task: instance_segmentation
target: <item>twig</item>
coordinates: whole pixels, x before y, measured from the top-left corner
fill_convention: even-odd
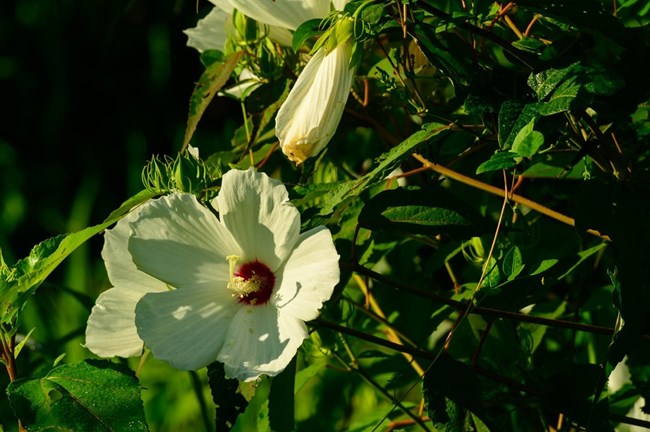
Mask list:
[[[414,153],[413,157],[433,171],[446,177],[503,198],[505,194],[503,190],[465,175],[452,170],[439,164],[430,161],[420,154]],[[512,193],[509,199],[514,202],[523,205],[537,212],[570,226],[575,227],[575,219],[558,212],[520,195]],[[611,241],[608,236],[593,229],[587,229],[586,232],[607,241]]]
[[[557,319],[553,319],[509,311],[479,306],[475,306],[471,308],[471,313],[489,317],[493,317],[507,319],[550,327],[555,327],[602,335],[612,335],[617,331],[613,328],[581,323]],[[347,264],[343,263],[342,266],[381,282],[385,283],[396,288],[446,305],[458,310],[462,310],[468,307],[468,302],[455,300],[427,291],[418,288],[382,275],[364,267],[358,264]],[[650,340],[650,335],[642,335],[641,338],[645,340]]]

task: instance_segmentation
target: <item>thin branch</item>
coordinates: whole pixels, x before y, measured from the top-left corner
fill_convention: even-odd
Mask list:
[[[372,310],[375,314],[386,322],[387,322],[386,317],[383,311],[372,294],[369,288],[363,279],[358,274],[354,274],[353,276],[357,284],[367,299]],[[413,356],[407,353],[402,353],[407,361],[415,371],[419,377],[424,377],[425,371]],[[390,341],[403,346],[403,343],[399,333],[394,329],[392,325],[388,325],[385,329],[385,334]]]
[[[471,313],[483,316],[507,319],[550,327],[569,329],[589,333],[605,335],[612,335],[616,333],[615,328],[580,323],[558,319],[554,319],[497,309],[479,306],[475,306],[471,308]],[[347,264],[343,263],[342,266],[349,269],[396,288],[446,305],[458,310],[462,310],[468,308],[468,302],[455,300],[424,290],[418,288],[375,272],[358,264]],[[650,335],[642,335],[641,338],[645,340],[650,340]]]
[[[467,185],[484,191],[503,198],[505,194],[503,190],[465,175],[452,170],[439,164],[430,161],[420,154],[414,153],[413,157],[433,171],[444,176]],[[570,226],[575,227],[575,219],[558,212],[520,195],[512,193],[509,199],[514,202],[523,205],[537,212]],[[586,232],[607,241],[611,241],[609,237],[593,229],[587,229]]]
[[[405,352],[435,362],[440,355],[416,348],[398,344],[389,341],[352,328],[343,326],[322,318],[318,318],[312,322],[321,327],[328,328],[337,332],[345,334],[400,352]],[[526,392],[533,395],[542,395],[541,391],[508,378],[500,375],[493,371],[478,367],[474,370],[479,374],[518,390]]]
[[[452,23],[457,27],[465,30],[471,33],[484,38],[500,46],[507,52],[515,57],[519,61],[529,69],[534,70],[534,66],[531,64],[533,60],[529,55],[518,50],[511,45],[511,43],[484,29],[476,26],[468,22],[454,19],[452,16],[441,10],[436,8],[425,2],[418,2],[418,7],[423,10],[447,22]],[[417,39],[417,35],[412,36]]]
[[[339,331],[340,340],[351,360],[350,364],[344,361],[341,355],[334,350],[332,352],[347,371],[356,373],[369,384],[392,402],[396,406],[412,419],[426,431],[430,431],[422,419],[408,409],[398,400],[394,397],[383,387],[361,368],[357,361],[356,357],[352,352],[343,335],[349,332],[345,331]],[[348,329],[340,325],[339,328],[346,330]]]

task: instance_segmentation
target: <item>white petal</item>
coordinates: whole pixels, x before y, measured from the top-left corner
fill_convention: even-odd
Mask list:
[[[300,224],[300,216],[298,210],[289,202],[286,187],[280,182],[250,168],[246,171],[230,170],[223,177],[221,190],[213,203],[218,210],[221,219],[241,247],[244,254],[242,262],[257,259],[267,265],[272,271],[276,270],[289,255],[299,236]]]
[[[158,291],[167,289],[166,284],[138,270],[133,261],[127,247],[130,234],[130,224],[138,218],[143,209],[156,201],[148,201],[148,202],[134,209],[126,216],[117,222],[114,228],[105,231],[104,236],[104,245],[101,254],[104,261],[109,279],[114,286],[120,286],[126,289],[139,291],[143,294],[150,291]]]
[[[138,269],[176,288],[209,282],[227,282],[229,276],[229,267],[226,257],[230,255],[241,255],[241,250],[224,225],[205,207],[200,204],[192,194],[175,193],[155,200],[142,210],[135,221],[130,224],[132,232],[129,242],[128,248]]]
[[[281,314],[285,314],[304,321],[309,321],[316,318],[323,303],[331,297],[335,285],[339,282],[340,274],[338,262],[339,258],[328,229],[322,226],[301,234],[298,245],[286,263],[277,282],[279,287],[270,302],[277,307]]]
[[[282,27],[274,26],[269,26],[268,29],[269,33],[268,35],[270,39],[278,43],[283,46],[288,47],[292,47],[293,34],[287,29]]]
[[[332,3],[335,9],[341,11],[343,10],[345,6],[350,0],[332,0]]]
[[[308,335],[304,322],[289,316],[279,315],[277,310],[269,304],[259,306],[247,306],[240,310],[232,321],[223,347],[218,356],[218,360],[224,363],[226,376],[246,381],[252,381],[262,374],[273,376],[284,370]]]
[[[350,90],[355,71],[350,66],[352,44],[348,41],[338,46],[327,55],[326,47],[320,48],[308,62],[276,116],[276,133],[283,151],[294,162],[301,163],[306,159],[315,155],[325,147],[336,131],[344,110]]]
[[[218,8],[231,15],[232,15],[234,7],[231,1],[232,0],[208,0]]]
[[[211,49],[224,51],[227,39],[232,27],[232,19],[231,15],[218,7],[214,7],[205,17],[197,22],[197,26],[193,28],[184,30],[184,32],[188,37],[187,45],[196,49],[200,52]]]
[[[132,260],[127,248],[127,243],[130,232],[129,224],[137,219],[142,210],[152,203],[151,201],[136,208],[118,222],[114,228],[106,231],[104,236],[105,240],[102,253],[109,279],[115,287],[106,291],[99,296],[91,312],[86,329],[86,347],[96,354],[102,357],[120,356],[125,357],[141,355],[142,350],[142,342],[138,336],[135,328],[134,313],[136,303],[147,292],[168,291],[168,287],[165,283],[138,270]]]
[[[143,343],[137,333],[135,325],[135,305],[144,293],[127,289],[112,288],[102,293],[98,298],[96,303],[91,312],[87,325],[85,346],[92,352],[101,357],[110,357],[117,356],[124,357],[137,356],[142,353]]]
[[[223,345],[231,320],[241,307],[225,286],[217,286],[205,284],[200,287],[194,287],[190,289],[179,289],[162,293],[151,293],[144,296],[137,304],[135,315],[138,334],[156,358],[167,361],[176,368],[187,370],[195,370],[205,366],[216,360],[217,356]]]
[[[329,12],[329,0],[265,0],[261,1],[239,0],[229,0],[233,6],[246,15],[262,23],[286,28],[290,30],[295,30],[304,22],[316,18],[324,18]]]

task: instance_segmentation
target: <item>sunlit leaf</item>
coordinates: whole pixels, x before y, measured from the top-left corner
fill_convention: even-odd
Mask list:
[[[382,181],[406,158],[421,147],[425,145],[433,137],[449,129],[449,125],[432,124],[428,124],[423,126],[422,130],[414,133],[407,139],[380,157],[376,162],[375,168],[363,177],[359,179],[340,184],[327,195],[319,213],[324,216],[331,214],[338,205],[345,200],[348,200],[358,196],[369,187]]]
[[[534,120],[532,120],[518,132],[512,144],[511,151],[516,153],[520,156],[525,157],[531,157],[536,154],[544,143],[544,137],[540,132],[533,130],[534,124]]]
[[[491,158],[479,165],[476,170],[476,174],[481,174],[487,172],[503,169],[508,169],[514,167],[518,162],[518,158],[520,157],[517,153],[510,151],[506,151],[504,152],[498,152],[492,155]]]
[[[20,380],[13,382],[7,390],[12,407],[17,416],[28,429],[36,431],[51,430],[68,430],[72,431],[93,430],[120,431],[118,430],[147,431],[138,382],[131,371],[116,364],[103,361],[89,361],[56,367],[43,378]]]
[[[92,237],[98,234],[121,218],[133,207],[156,195],[148,191],[142,191],[124,203],[102,223],[74,233],[60,235],[46,240],[35,246],[30,252],[29,256],[18,261],[15,266],[5,269],[4,273],[0,273],[0,301],[3,313],[1,317],[3,322],[8,323],[15,319],[16,314],[22,308],[29,297],[57,266],[61,264],[70,254]]]
[[[189,143],[204,112],[218,91],[224,86],[238,63],[243,51],[238,51],[228,56],[221,62],[217,61],[208,65],[197,83],[190,99],[190,104],[187,125],[183,142],[184,149]]]
[[[321,19],[313,19],[305,22],[300,25],[293,34],[292,45],[293,50],[296,52],[304,45],[306,41],[316,36],[322,32],[319,28],[321,23]]]

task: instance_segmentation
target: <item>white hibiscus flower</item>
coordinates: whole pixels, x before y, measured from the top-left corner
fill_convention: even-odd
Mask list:
[[[305,322],[316,318],[323,302],[329,299],[339,278],[338,258],[329,230],[322,226],[300,234],[300,213],[288,200],[288,193],[283,184],[251,169],[246,171],[232,170],[224,175],[220,194],[211,202],[219,217],[198,202],[192,194],[175,193],[149,202],[123,220],[108,234],[103,256],[115,287],[100,296],[88,322],[86,346],[101,357],[136,355],[144,343],[155,356],[181,369],[198,369],[216,360],[224,363],[227,376],[249,381],[263,374],[274,376],[284,369],[308,334]],[[121,334],[128,336],[124,342],[125,349],[117,342]],[[137,329],[139,340],[132,338]]]

